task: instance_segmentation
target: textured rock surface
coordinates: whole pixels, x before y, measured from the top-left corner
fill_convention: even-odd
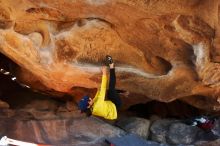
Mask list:
[[[219,137],[219,118],[216,122],[213,130],[208,132],[200,130],[196,127],[186,125],[179,123],[179,120],[151,118],[152,125],[151,126],[149,120],[145,119],[128,116],[122,113],[119,113],[120,116],[117,123],[117,127],[115,127],[115,121],[107,122],[104,121],[95,117],[88,117],[84,114],[81,114],[73,101],[63,101],[56,99],[56,100],[45,95],[34,93],[29,90],[23,88],[23,90],[20,89],[20,94],[12,93],[17,95],[10,100],[7,98],[10,108],[4,108],[0,109],[0,137],[6,135],[11,138],[32,142],[44,143],[56,145],[63,145],[70,146],[74,145],[79,146],[92,146],[99,145],[103,146],[108,145],[104,142],[104,138],[117,136],[126,133],[124,131],[118,128],[119,127],[126,130],[129,133],[135,133],[140,135],[146,139],[147,138],[150,126],[151,132],[148,140],[152,140],[159,142],[171,144],[176,143],[174,144],[188,143],[195,141],[199,144],[203,144],[215,140]],[[147,143],[152,143],[151,141]]]
[[[173,119],[174,120],[168,119],[162,119],[160,120],[156,120],[152,125],[150,128],[151,133],[150,138],[154,141],[156,141],[162,143],[167,143],[173,145],[188,145],[192,144],[199,145],[203,143],[210,142],[217,140],[219,137],[220,136],[215,133],[217,132],[210,131],[206,131],[202,129],[199,128],[199,127],[187,125],[180,121]]]
[[[0,109],[0,137],[5,135],[11,138],[25,141],[30,142],[64,146],[91,146],[100,145],[105,146],[106,144],[104,140],[108,137],[112,137],[122,135],[126,133],[122,130],[107,123],[95,117],[86,117],[85,114],[81,114],[79,110],[75,109],[71,111],[68,111],[65,106],[65,104],[56,103],[56,101],[52,102],[53,101],[48,99],[42,100],[41,98],[40,102],[42,107],[37,106],[39,101],[35,100],[26,105],[15,110],[9,109]],[[50,106],[48,106],[48,102],[51,102]]]
[[[150,121],[146,119],[134,117],[128,117],[130,118],[126,117],[128,118],[123,118],[119,120],[118,120],[116,125],[122,129],[124,129],[126,132],[135,134],[140,136],[145,139],[148,139],[150,123]]]
[[[103,122],[97,119],[91,118],[87,118],[82,118],[74,119],[52,120],[48,120],[34,121],[36,120],[28,121],[21,121],[12,119],[8,120],[1,120],[1,135],[6,135],[11,138],[17,139],[30,142],[40,143],[56,145],[64,145],[69,146],[74,145],[78,146],[95,145],[105,145],[104,138],[111,137],[121,135],[125,132],[117,128]]]
[[[189,144],[193,143],[196,139],[197,134],[199,130],[197,127],[188,126],[188,125],[180,123],[175,123],[177,124],[172,124],[169,128],[169,130],[167,138],[169,142],[169,143],[174,144]]]
[[[13,72],[19,81],[26,84],[32,88],[51,93],[62,92],[76,95],[75,87],[83,87],[93,89],[99,87],[100,77],[100,72],[99,68],[103,59],[107,53],[112,55],[117,65],[116,71],[118,79],[117,88],[130,91],[130,96],[126,100],[125,106],[148,101],[153,99],[164,102],[168,102],[176,99],[180,99],[199,108],[210,110],[220,110],[219,76],[220,68],[219,62],[220,62],[219,20],[219,0],[166,0],[164,1],[154,0],[76,0],[72,1],[66,0],[0,0],[0,52],[15,62],[19,66]]]
[[[217,118],[215,121],[214,126],[212,130],[212,131],[215,135],[220,136],[220,118]]]
[[[0,100],[0,108],[9,108],[9,104],[6,102]]]
[[[220,139],[217,140],[208,142],[206,141],[199,142],[195,145],[198,146],[208,146],[206,145],[211,146],[219,146],[220,144]]]
[[[156,120],[152,125],[150,128],[151,134],[151,138],[154,142],[155,141],[162,143],[167,143],[166,136],[167,138],[166,134],[167,136],[170,125],[174,122],[173,121],[168,119],[163,119],[165,120]]]

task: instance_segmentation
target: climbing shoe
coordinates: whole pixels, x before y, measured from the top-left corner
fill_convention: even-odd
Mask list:
[[[107,55],[106,56],[106,65],[109,65],[113,63],[113,60],[111,56]]]

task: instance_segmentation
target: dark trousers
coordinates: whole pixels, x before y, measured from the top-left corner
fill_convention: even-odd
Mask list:
[[[110,100],[115,104],[117,109],[119,109],[121,107],[122,103],[118,93],[117,92],[115,88],[116,82],[115,70],[116,69],[112,68],[110,70],[110,77],[109,88],[107,96],[109,100]]]

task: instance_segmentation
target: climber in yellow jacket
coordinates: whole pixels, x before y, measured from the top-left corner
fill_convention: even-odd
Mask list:
[[[105,66],[102,67],[102,77],[101,88],[97,90],[97,92],[94,98],[93,99],[87,96],[85,96],[81,99],[79,103],[79,107],[82,112],[86,112],[89,115],[93,115],[102,117],[106,119],[112,120],[117,119],[117,109],[119,109],[121,105],[121,101],[119,96],[115,88],[116,81],[115,70],[113,61],[112,57],[107,55],[106,57],[106,61],[110,68],[110,76],[109,87],[107,95],[107,100],[105,100],[107,89],[107,67]]]

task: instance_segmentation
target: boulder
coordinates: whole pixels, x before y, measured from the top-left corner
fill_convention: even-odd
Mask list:
[[[55,119],[39,120],[11,119],[13,118],[8,119],[0,120],[0,128],[1,130],[0,135],[2,136],[4,135],[11,138],[28,142],[47,144],[56,145],[68,145],[83,146],[106,145],[105,138],[117,136],[125,134],[123,130],[112,126],[94,117],[86,117],[82,115],[77,118],[59,119]]]
[[[146,139],[148,138],[149,133],[150,121],[146,119],[135,117],[124,117],[126,118],[119,119],[116,124],[118,126],[124,130],[129,133],[132,133],[138,135],[143,138]]]
[[[213,129],[211,130],[213,133],[215,135],[220,137],[220,118],[216,118],[216,120],[215,120]]]
[[[169,126],[169,130],[167,132],[167,141],[171,144],[181,144],[186,145],[191,144],[196,141],[197,135],[199,131],[199,128],[195,127],[196,126],[191,126],[181,123],[174,123]]]
[[[211,131],[206,131],[196,126],[193,126],[185,124],[185,120],[183,121],[172,119],[161,119],[154,122],[153,122],[151,128],[150,126],[150,131],[151,133],[150,138],[154,141],[162,143],[167,143],[171,145],[192,145],[204,142],[213,141],[217,140],[220,137],[217,135],[215,135],[214,129],[210,130]]]
[[[10,107],[8,103],[1,100],[0,101],[0,109],[8,109]]]
[[[170,126],[173,122],[173,120],[169,119],[161,119],[159,120],[155,120],[157,121],[153,122],[150,128],[150,132],[151,132],[150,138],[154,141],[161,143],[167,143],[167,139],[168,131]]]
[[[220,110],[219,73],[220,73],[219,28],[219,0],[169,0],[163,1],[147,0],[106,0],[102,1],[98,0],[86,0],[78,1],[58,0],[54,1],[46,0],[8,0],[6,1],[1,1],[0,10],[0,50],[1,54],[0,61],[1,67],[7,71],[18,80],[21,85],[34,90],[61,97],[65,94],[73,95],[76,101],[82,96],[77,96],[76,87],[91,89],[95,89],[99,87],[101,78],[100,68],[106,55],[111,55],[115,61],[116,66],[117,84],[117,88],[122,90],[129,91],[130,95],[126,99],[124,103],[125,108],[138,103],[143,103],[153,100],[164,102],[169,102],[178,99],[182,100],[198,108],[208,110]],[[7,57],[6,61],[2,56]]]

